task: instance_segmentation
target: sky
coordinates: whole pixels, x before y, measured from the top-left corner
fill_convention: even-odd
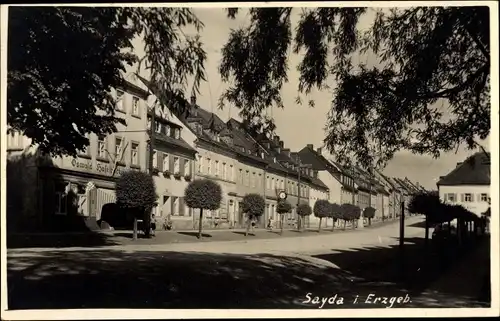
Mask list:
[[[296,69],[301,57],[291,53],[289,59],[288,83],[282,87],[282,96],[285,109],[269,109],[268,114],[273,116],[277,125],[277,133],[284,142],[286,147],[294,151],[298,151],[308,144],[313,144],[315,148],[322,146],[325,135],[324,128],[332,96],[327,92],[313,92],[308,96],[316,102],[314,109],[306,105],[296,105],[295,100],[297,93],[299,74]],[[201,38],[207,52],[207,60],[205,66],[207,82],[201,84],[200,94],[197,98],[197,103],[202,107],[217,114],[221,119],[225,121],[232,117],[237,118],[238,109],[227,107],[223,110],[217,109],[217,100],[227,86],[222,81],[218,71],[218,67],[221,60],[221,49],[227,40],[231,29],[239,28],[249,22],[249,17],[244,12],[240,12],[235,20],[227,19],[225,11],[221,8],[195,8],[194,12],[205,25],[201,33]],[[416,182],[429,189],[436,189],[436,183],[440,176],[444,176],[454,168],[457,162],[461,162],[470,155],[477,151],[469,151],[462,147],[455,152],[445,153],[438,160],[426,155],[414,155],[407,151],[399,151],[383,170],[386,175],[403,178],[408,177],[411,181]],[[360,29],[368,28],[371,24],[374,16],[373,10],[363,17],[359,24]],[[298,20],[300,11],[298,7],[292,15],[292,27]],[[377,63],[372,61],[372,57],[363,57],[365,63]],[[482,144],[489,151],[488,140]]]

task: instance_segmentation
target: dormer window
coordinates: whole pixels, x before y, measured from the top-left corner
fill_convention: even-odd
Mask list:
[[[165,133],[167,136],[171,136],[171,127],[168,125],[166,125],[165,128]]]
[[[161,131],[161,123],[157,122],[155,124],[155,129],[156,133],[160,133]]]
[[[176,139],[180,139],[180,129],[176,128],[174,131],[174,138]]]

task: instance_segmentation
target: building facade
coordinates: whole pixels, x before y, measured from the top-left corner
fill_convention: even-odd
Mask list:
[[[444,203],[461,205],[473,213],[479,216],[489,208],[490,190],[490,180],[491,166],[490,155],[482,152],[478,152],[468,158],[463,162],[457,164],[456,168],[446,175],[441,177],[437,184],[440,198]]]

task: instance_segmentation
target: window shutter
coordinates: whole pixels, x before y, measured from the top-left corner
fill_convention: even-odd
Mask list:
[[[474,202],[474,195],[475,194],[471,193],[471,202]]]
[[[174,173],[174,159],[173,155],[170,155],[169,160],[170,172],[173,173]]]
[[[171,200],[171,215],[175,215],[176,214],[175,211],[175,201],[177,197],[173,197],[172,195]]]
[[[179,214],[180,216],[184,216],[185,214],[185,210],[184,197],[180,197],[179,200]]]
[[[465,194],[461,194],[461,202],[464,202],[465,200]]]
[[[185,166],[186,160],[182,158],[179,158],[179,170],[181,175],[184,176],[185,172],[184,167],[185,169]]]
[[[159,151],[157,151],[157,167],[160,172],[164,171],[163,170],[163,153]]]

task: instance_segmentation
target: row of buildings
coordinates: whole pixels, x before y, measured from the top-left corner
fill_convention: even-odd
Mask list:
[[[118,124],[118,131],[106,137],[89,136],[90,145],[75,157],[53,157],[41,156],[27,138],[17,133],[9,133],[7,141],[8,165],[8,221],[11,228],[42,228],[71,217],[80,217],[90,224],[99,220],[103,204],[115,202],[114,183],[122,171],[131,169],[148,170],[151,117],[155,110],[153,171],[159,197],[157,206],[154,210],[158,221],[171,220],[175,229],[190,229],[198,227],[198,212],[187,207],[184,200],[184,190],[191,179],[208,178],[218,182],[222,186],[223,197],[220,209],[204,214],[205,227],[233,228],[245,225],[245,217],[240,208],[241,199],[248,193],[259,193],[266,199],[266,211],[260,222],[263,226],[271,217],[276,223],[279,217],[276,211],[279,191],[285,191],[294,209],[286,218],[285,223],[292,225],[296,217],[295,208],[298,203],[308,203],[312,208],[317,200],[324,199],[340,204],[347,203],[355,204],[363,209],[370,206],[376,209],[376,218],[396,218],[401,212],[401,203],[408,200],[409,195],[423,189],[409,180],[388,177],[377,171],[370,173],[358,167],[346,168],[327,157],[323,149],[308,145],[293,153],[277,135],[266,136],[250,129],[234,118],[226,122],[194,103],[187,103],[187,112],[180,114],[171,109],[153,108],[158,96],[150,90],[146,78],[129,79],[124,87],[116,89],[113,93],[117,99],[116,113],[126,121],[126,125]],[[312,215],[306,223],[310,226],[317,225],[319,221]]]

